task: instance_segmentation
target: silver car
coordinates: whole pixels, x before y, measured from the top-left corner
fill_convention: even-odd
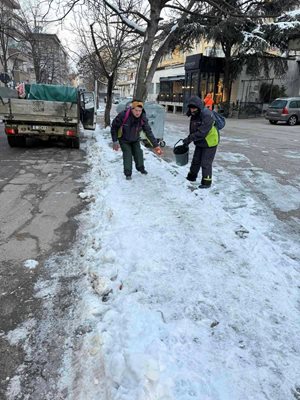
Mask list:
[[[268,108],[265,114],[265,118],[268,119],[271,124],[277,124],[278,121],[285,121],[288,125],[293,126],[300,122],[300,97],[290,97],[288,98],[278,98],[274,100]]]

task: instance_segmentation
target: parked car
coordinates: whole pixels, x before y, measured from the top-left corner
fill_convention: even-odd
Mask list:
[[[300,122],[300,97],[290,97],[288,98],[278,98],[273,101],[266,111],[265,118],[268,119],[271,124],[277,124],[278,121],[285,121],[288,125],[293,126]]]

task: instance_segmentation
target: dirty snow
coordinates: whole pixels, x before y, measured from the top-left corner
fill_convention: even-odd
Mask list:
[[[81,216],[78,240],[72,254],[48,262],[47,269],[52,273],[51,280],[37,282],[36,297],[49,300],[49,322],[56,316],[51,313],[51,299],[58,290],[59,275],[80,277],[76,282],[79,300],[73,317],[74,330],[66,338],[57,398],[73,400],[292,400],[300,398],[299,242],[274,215],[272,209],[286,210],[284,186],[262,171],[256,171],[265,187],[264,202],[232,172],[218,163],[218,159],[230,161],[232,170],[248,160],[242,154],[218,152],[214,167],[214,186],[209,190],[198,190],[186,181],[188,166],[181,167],[157,157],[150,149],[144,149],[145,165],[149,173],[146,177],[134,171],[132,182],[123,177],[121,153],[112,151],[109,130],[98,129],[87,138],[85,146],[90,169],[86,177],[86,189],[78,195],[90,206]],[[186,132],[169,123],[164,138],[171,148]],[[10,333],[10,343],[27,342],[29,325],[25,324]],[[12,400],[21,395],[20,379],[16,376],[11,379],[8,398]],[[299,188],[293,187],[288,210],[296,209]],[[45,320],[44,331],[49,330]]]
[[[86,275],[88,290],[83,291],[78,313],[80,324],[88,324],[90,330],[84,335],[81,349],[76,355],[76,365],[80,364],[80,374],[72,373],[71,355],[66,357],[60,387],[69,389],[69,399],[106,400],[284,400],[298,398],[300,389],[299,247],[292,237],[284,236],[281,224],[261,201],[230,172],[220,167],[216,160],[214,187],[206,191],[197,190],[184,179],[189,166],[179,167],[173,162],[168,163],[155,156],[150,149],[144,149],[145,165],[150,174],[144,176],[134,171],[132,181],[125,181],[122,171],[121,153],[111,151],[109,130],[97,130],[94,141],[87,141],[87,156],[91,167],[86,192],[79,194],[81,198],[94,198],[82,222],[81,263]],[[269,198],[278,208],[283,207],[281,185],[270,176],[268,190],[273,186],[275,195]],[[184,133],[179,131],[177,135],[164,138],[172,146]],[[236,155],[233,161],[237,163],[244,157]],[[268,181],[267,175],[261,175],[261,179]]]

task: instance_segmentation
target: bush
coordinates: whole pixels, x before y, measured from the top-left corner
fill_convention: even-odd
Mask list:
[[[262,83],[260,89],[259,96],[260,94],[260,100],[265,103],[268,103],[279,97],[285,97],[286,95],[286,90],[284,86],[274,85],[271,83]]]

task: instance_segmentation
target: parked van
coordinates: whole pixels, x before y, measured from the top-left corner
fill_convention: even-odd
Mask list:
[[[288,125],[293,126],[300,122],[300,97],[290,97],[288,98],[278,98],[274,100],[268,108],[265,114],[265,118],[268,119],[271,124],[277,124],[278,121],[285,121]]]

